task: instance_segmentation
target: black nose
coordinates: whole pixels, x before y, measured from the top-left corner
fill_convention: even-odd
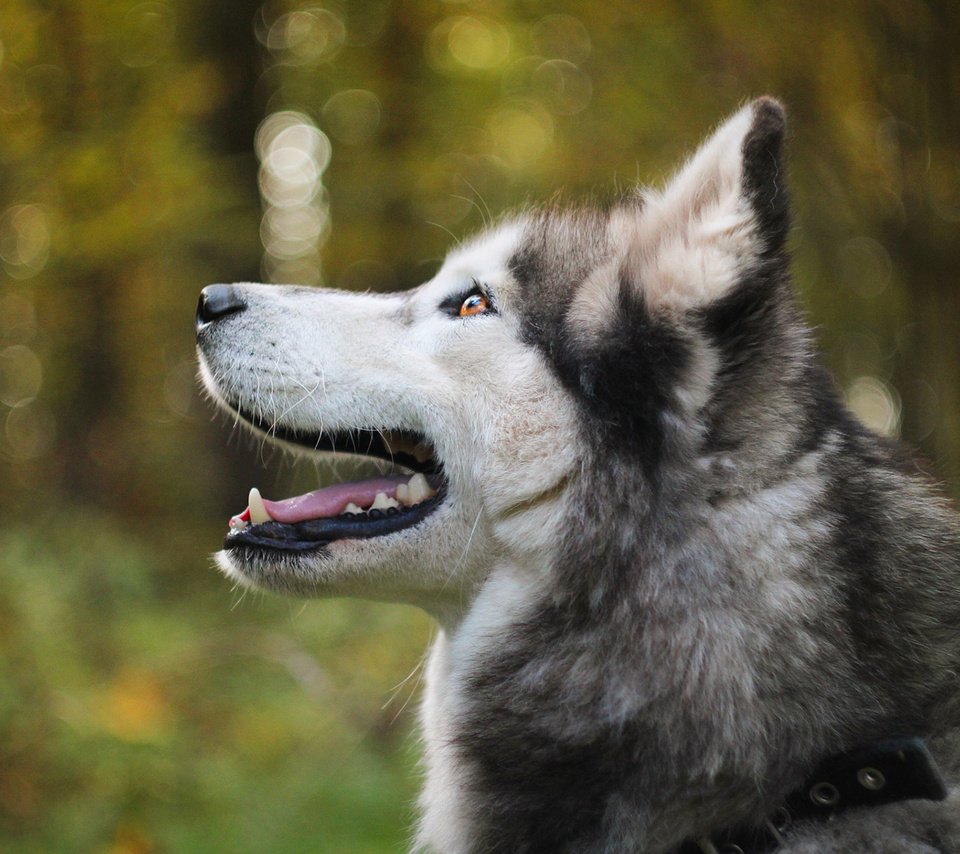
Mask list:
[[[198,327],[202,325],[242,311],[247,307],[240,290],[231,285],[217,284],[208,286],[202,290],[197,306],[196,321]]]

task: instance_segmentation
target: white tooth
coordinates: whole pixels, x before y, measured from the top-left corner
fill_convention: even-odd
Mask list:
[[[395,493],[396,498],[401,505],[410,506],[412,502],[411,502],[409,493],[410,491],[408,485],[404,483],[402,483],[397,486]]]
[[[229,526],[232,532],[237,532],[241,531],[247,527],[248,523],[239,516],[232,517],[229,522]]]
[[[424,498],[422,491],[425,480],[422,474],[417,474],[412,477],[408,483],[408,494],[411,506],[420,503]]]
[[[412,476],[408,483],[410,504],[417,504],[437,494],[431,487],[425,477],[421,472]]]
[[[251,488],[248,498],[248,504],[250,511],[250,515],[251,523],[256,525],[272,520],[265,506],[262,498],[257,488]]]
[[[391,507],[398,507],[399,503],[396,499],[387,497],[386,493],[382,492],[377,494],[373,503],[369,509],[372,510],[380,510],[387,509]]]
[[[351,502],[346,505],[343,512],[346,513],[355,515],[364,513],[363,509],[354,503]]]

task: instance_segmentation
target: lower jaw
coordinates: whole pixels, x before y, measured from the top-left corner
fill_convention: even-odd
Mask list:
[[[378,516],[362,515],[343,515],[331,518],[316,519],[295,523],[283,523],[272,521],[250,526],[227,536],[223,545],[226,551],[243,550],[302,553],[321,550],[333,542],[348,539],[370,539],[407,530],[419,524],[438,508],[443,499],[443,492],[415,506],[394,513],[382,513]]]

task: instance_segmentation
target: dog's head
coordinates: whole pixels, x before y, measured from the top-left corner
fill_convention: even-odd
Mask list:
[[[452,253],[435,279],[410,292],[385,296],[352,294],[321,289],[251,285],[215,286],[204,291],[199,310],[198,333],[202,379],[213,396],[266,436],[306,454],[363,455],[371,459],[371,479],[329,487],[296,499],[259,505],[256,496],[244,518],[236,518],[218,560],[224,571],[238,580],[286,592],[335,593],[443,601],[458,598],[491,558],[494,531],[506,532],[551,496],[574,462],[569,455],[572,411],[537,350],[524,343],[509,263],[524,230],[520,223],[509,223]],[[524,548],[549,547],[533,527],[534,543],[515,536]]]
[[[413,601],[435,610],[458,607],[493,568],[503,563],[540,573],[577,533],[578,521],[603,504],[643,505],[668,458],[692,467],[705,434],[731,428],[721,415],[736,408],[717,396],[737,382],[754,382],[743,366],[766,351],[752,319],[764,311],[767,290],[781,287],[787,208],[780,158],[784,121],[779,104],[765,98],[747,105],[721,126],[662,191],[642,191],[605,211],[536,211],[514,217],[452,251],[432,280],[409,292],[381,295],[250,284],[210,286],[202,294],[196,322],[202,380],[213,398],[265,437],[305,454],[365,455],[373,460],[374,477],[274,503],[253,495],[249,509],[234,519],[217,562],[228,575],[244,583],[297,594],[351,594]],[[641,478],[613,475],[609,459],[638,458]]]

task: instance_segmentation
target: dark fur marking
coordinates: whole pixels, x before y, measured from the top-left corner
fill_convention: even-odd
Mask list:
[[[497,820],[482,822],[483,833],[471,850],[479,852],[523,852],[549,854],[586,850],[598,837],[606,803],[614,792],[638,772],[637,733],[610,726],[595,731],[587,744],[556,737],[545,725],[536,697],[527,695],[525,704],[517,705],[515,687],[533,649],[566,646],[570,642],[572,626],[584,627],[582,611],[574,621],[569,604],[548,605],[513,632],[507,652],[474,679],[468,689],[479,701],[482,716],[466,717],[457,742],[474,764],[482,790],[497,794],[484,802],[483,811]],[[545,691],[559,687],[550,684]]]
[[[672,391],[689,366],[690,355],[682,333],[667,323],[653,317],[647,307],[638,283],[632,282],[625,271],[621,271],[617,296],[618,310],[604,337],[596,342],[596,348],[590,351],[578,344],[572,333],[565,330],[565,346],[558,349],[554,361],[564,384],[582,399],[592,423],[590,432],[602,429],[603,445],[611,451],[618,449],[640,460],[646,474],[653,479],[667,440],[664,418],[674,407]]]
[[[674,406],[671,391],[689,365],[689,351],[681,331],[651,314],[642,295],[642,283],[633,281],[626,269],[621,270],[617,284],[617,311],[604,335],[587,345],[578,337],[577,318],[568,316],[570,302],[591,266],[585,262],[604,255],[600,236],[588,237],[585,247],[556,246],[555,226],[547,218],[537,223],[509,264],[524,296],[524,338],[545,352],[566,388],[582,402],[590,433],[602,432],[604,446],[640,459],[645,472],[653,479],[666,440],[663,416]],[[596,234],[604,223],[594,220],[588,235]],[[559,254],[566,263],[549,262]],[[575,256],[570,261],[563,256],[566,250]]]
[[[786,120],[783,107],[773,98],[761,98],[754,103],[754,122],[743,143],[743,186],[746,194],[751,201],[758,220],[758,230],[764,237],[766,254],[775,254],[782,250],[789,230],[790,212],[785,171],[782,159],[782,153],[786,127]]]

